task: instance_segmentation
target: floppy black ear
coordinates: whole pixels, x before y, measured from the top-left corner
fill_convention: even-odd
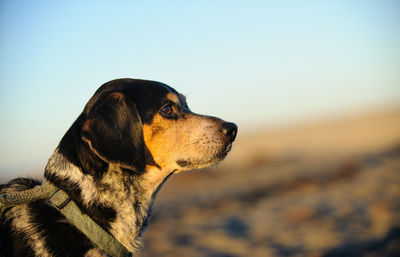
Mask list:
[[[89,147],[102,159],[107,162],[115,164],[123,168],[139,172],[143,171],[145,166],[144,144],[143,140],[142,123],[137,109],[135,103],[131,99],[120,92],[107,92],[100,96],[89,110],[87,117],[82,127],[81,134],[83,140],[88,143]]]

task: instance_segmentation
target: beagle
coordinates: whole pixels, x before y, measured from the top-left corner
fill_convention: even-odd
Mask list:
[[[170,87],[160,82],[132,79],[117,79],[104,84],[95,93],[86,105],[83,111],[65,134],[49,160],[44,173],[44,182],[48,181],[66,193],[79,208],[80,212],[85,214],[126,248],[131,255],[140,247],[140,238],[148,224],[154,198],[162,185],[170,175],[186,170],[201,168],[214,165],[226,157],[237,134],[237,125],[218,118],[194,113],[189,109],[185,97]],[[6,210],[1,219],[0,243],[0,256],[38,256],[42,257],[93,256],[110,256],[83,233],[46,199],[40,199],[35,201],[14,206]],[[0,193],[18,192],[40,186],[41,182],[30,179],[20,178],[0,187]]]

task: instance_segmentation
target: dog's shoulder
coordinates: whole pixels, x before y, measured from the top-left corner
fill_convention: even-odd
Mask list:
[[[84,256],[86,252],[93,248],[93,247],[86,237],[72,225],[67,222],[61,213],[42,199],[28,203],[17,205],[6,210],[0,221],[0,257],[9,256]],[[22,191],[31,189],[41,184],[40,181],[24,178],[17,178],[6,184],[0,185],[0,193],[9,193]]]
[[[5,256],[24,255],[28,256],[33,254],[32,248],[25,244],[25,237],[24,232],[18,229],[18,224],[22,226],[30,224],[24,224],[24,220],[29,216],[25,211],[26,209],[26,205],[21,205],[21,206],[9,208],[9,209],[5,211],[1,218],[0,225],[0,255],[1,257]],[[6,184],[0,184],[0,193],[3,194],[18,192],[31,189],[40,184],[37,180],[25,178],[16,178]],[[7,247],[14,244],[20,246],[17,250]],[[25,228],[30,229],[28,226]]]

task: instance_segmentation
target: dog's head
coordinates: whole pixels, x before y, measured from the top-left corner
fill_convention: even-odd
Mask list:
[[[215,164],[224,158],[230,150],[237,133],[237,126],[233,123],[226,122],[218,118],[196,114],[189,109],[185,97],[177,92],[173,88],[161,83],[152,81],[125,79],[119,79],[107,83],[100,87],[84,108],[84,118],[81,129],[81,136],[83,140],[98,157],[104,161],[135,172],[142,172],[149,166],[154,166],[162,170],[170,172],[206,167]]]

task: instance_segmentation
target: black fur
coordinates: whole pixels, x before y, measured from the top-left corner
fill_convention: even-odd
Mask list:
[[[140,172],[144,170],[145,164],[145,158],[142,127],[141,120],[135,104],[131,99],[120,93],[112,92],[107,92],[102,95],[91,108],[85,121],[84,128],[81,132],[82,138],[91,144],[91,148],[96,151],[100,158],[110,163],[114,163],[120,166],[131,170],[135,172]]]
[[[102,160],[94,153],[90,149],[86,142],[81,140],[81,129],[82,125],[85,120],[85,114],[81,114],[64,136],[61,141],[59,145],[59,149],[60,153],[64,155],[69,161],[78,167],[81,167],[82,172],[88,174],[92,176],[96,179],[101,179],[102,175],[107,171],[108,167],[108,163]]]

